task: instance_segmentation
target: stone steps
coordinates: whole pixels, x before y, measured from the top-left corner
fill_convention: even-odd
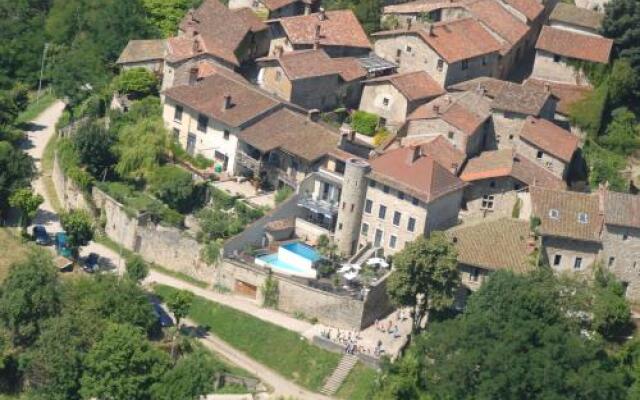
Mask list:
[[[320,391],[321,393],[329,396],[335,394],[356,364],[358,360],[357,356],[348,354],[345,354],[342,358],[338,365],[329,378],[328,378],[323,387]]]

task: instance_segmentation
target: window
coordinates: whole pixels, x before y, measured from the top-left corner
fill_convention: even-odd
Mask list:
[[[412,51],[412,50],[411,46],[408,46],[408,44],[405,48],[405,50],[407,53],[411,53]]]
[[[365,202],[365,206],[364,210],[366,213],[371,214],[372,210],[373,203],[371,200],[367,199]]]
[[[581,257],[576,257],[574,261],[574,270],[579,270],[581,269],[582,259]]]
[[[369,180],[369,187],[375,188],[376,185],[375,181],[371,180]]]
[[[363,223],[361,227],[361,234],[362,236],[366,236],[368,235],[369,225],[367,223]]]
[[[468,60],[462,60],[461,65],[461,69],[463,70],[467,70],[468,68]]]
[[[383,192],[385,193],[389,193],[390,189],[389,186],[385,185],[383,187]]]
[[[419,205],[419,199],[415,197],[413,197],[412,200],[412,204],[416,206]]]
[[[401,217],[401,213],[397,211],[394,212],[393,221],[393,225],[395,226],[399,226],[400,224]]]
[[[536,158],[539,160],[543,158],[544,153],[541,151],[537,151]]]
[[[378,218],[383,219],[385,218],[386,214],[387,207],[383,205],[380,205],[379,208]]]
[[[395,249],[397,244],[397,237],[395,235],[391,235],[389,241],[389,247],[393,249]]]
[[[182,123],[183,107],[179,105],[176,105],[175,108],[174,117],[174,121]]]
[[[553,57],[553,61],[557,63],[561,61],[561,56],[559,55],[554,55]]]
[[[447,135],[450,140],[454,139],[454,133],[453,131],[449,131]]]
[[[410,217],[408,221],[407,228],[408,231],[410,232],[414,232],[415,230],[416,221],[415,218],[411,217]]]
[[[175,142],[179,141],[179,138],[180,132],[178,128],[173,128],[172,132],[173,134],[173,138]]]
[[[624,241],[628,240],[628,234],[629,233],[625,232],[622,237],[622,241],[623,239]]]
[[[400,191],[397,192],[397,197],[401,200],[402,200],[406,197],[405,196],[404,192]]]
[[[494,205],[494,195],[484,195],[482,200],[481,207],[482,209],[486,209],[490,210],[493,209]]]
[[[281,71],[276,71],[275,77],[275,81],[277,82],[281,80],[282,76],[282,75]]]
[[[578,213],[578,222],[582,224],[587,224],[588,222],[588,214],[581,212],[582,213]]]
[[[223,133],[223,139],[225,140],[229,140],[230,136],[230,132],[228,130],[224,130]]]
[[[389,105],[389,98],[384,97],[382,102],[385,107]]]
[[[556,220],[559,219],[559,210],[555,209],[550,209],[549,212],[549,218]]]
[[[489,185],[491,188],[495,188],[496,187],[496,183],[495,180],[491,180],[489,183]]]
[[[401,57],[402,51],[401,49],[397,49],[396,53],[396,57],[399,58]]]
[[[208,118],[205,116],[201,114],[198,117],[197,126],[197,130],[201,132],[206,132],[206,130],[208,123]]]
[[[478,268],[473,268],[470,274],[470,280],[474,282],[477,282],[479,279],[480,272]]]
[[[559,266],[561,262],[562,258],[562,255],[558,254],[557,253],[554,257],[553,262],[553,266]]]
[[[615,261],[615,257],[609,257],[608,262],[608,267],[612,267],[614,265]]]
[[[355,204],[352,203],[350,208],[350,212],[353,212],[355,207]]]
[[[485,56],[483,56],[482,59],[482,65],[485,66],[487,65],[487,61]]]
[[[342,205],[342,209],[344,210],[346,206],[346,202],[343,202]]]
[[[514,135],[512,134],[509,135],[509,140],[513,140],[514,139]]]
[[[437,62],[437,71],[443,71],[444,63],[445,62],[441,59],[440,58]]]

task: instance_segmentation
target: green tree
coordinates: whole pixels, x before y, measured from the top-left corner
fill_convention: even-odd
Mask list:
[[[44,202],[44,198],[40,195],[34,192],[29,188],[22,188],[16,190],[9,199],[10,206],[17,208],[21,211],[21,225],[24,232],[35,216],[40,205]]]
[[[114,80],[114,89],[120,93],[130,95],[134,98],[140,98],[157,93],[158,87],[158,80],[154,74],[146,68],[139,67],[125,70],[118,76]]]
[[[220,261],[222,257],[223,243],[220,239],[210,241],[204,245],[201,251],[201,257],[206,264],[216,266]]]
[[[162,120],[158,118],[140,120],[135,125],[123,127],[119,134],[118,143],[115,148],[119,156],[119,160],[115,168],[116,172],[121,176],[125,178],[136,179],[146,178],[159,166],[161,159],[164,154],[168,141],[168,136]]]
[[[193,302],[193,294],[186,290],[178,290],[173,293],[167,300],[166,302],[169,309],[173,314],[176,320],[176,325],[179,327],[182,319],[188,315],[190,309]]]
[[[634,114],[626,108],[622,107],[617,109],[612,112],[613,119],[607,127],[605,135],[599,137],[599,143],[605,148],[617,154],[627,156],[631,154],[640,147],[640,126]]]
[[[152,346],[146,339],[142,331],[129,325],[117,324],[111,324],[105,330],[101,338],[88,353],[84,359],[84,371],[81,380],[81,388],[80,392],[83,398],[143,400],[152,399],[150,391],[153,384],[158,383],[169,366],[169,360],[166,354]]]
[[[498,270],[470,299],[464,314],[456,319],[431,324],[430,329],[418,338],[411,352],[418,361],[416,367],[419,372],[417,386],[435,398],[468,399],[558,399],[562,398],[583,399],[622,399],[626,397],[623,374],[615,366],[599,340],[586,340],[580,333],[580,326],[562,306],[566,294],[551,273],[544,271],[524,276]]]
[[[152,387],[153,398],[156,400],[173,400],[177,399],[192,400],[198,400],[201,396],[213,392],[213,378],[220,368],[204,351],[198,351],[180,359],[172,369],[167,371],[160,381]]]
[[[179,167],[171,165],[165,165],[156,169],[149,174],[148,185],[150,192],[170,207],[183,212],[188,211],[192,205],[194,193],[194,185],[191,173],[188,172]]]
[[[261,288],[263,299],[263,307],[271,308],[276,309],[278,305],[279,301],[279,283],[277,279],[273,276],[272,270],[269,270],[266,278]]]
[[[92,219],[87,212],[80,210],[73,210],[60,216],[60,222],[67,235],[68,244],[74,255],[77,259],[80,247],[85,245],[93,239],[94,231],[94,227]]]
[[[407,244],[404,249],[397,253],[394,257],[394,269],[387,282],[387,290],[393,302],[399,306],[412,307],[413,331],[417,333],[421,330],[421,322],[431,309],[438,311],[450,307],[453,303],[455,294],[460,282],[456,258],[458,253],[442,232],[434,232],[429,239],[421,237]]]
[[[170,37],[177,33],[179,24],[184,17],[189,8],[198,6],[202,0],[142,0],[143,5],[149,15],[149,19],[156,29],[162,33],[164,37]]]
[[[640,69],[640,28],[640,4],[635,0],[611,0],[605,7],[605,16],[602,22],[601,33],[606,37],[613,39],[617,50],[620,57],[628,59],[636,71],[636,75]]]
[[[614,339],[630,329],[631,323],[631,312],[630,307],[625,298],[623,285],[610,272],[606,271],[602,265],[596,266],[596,278],[592,289],[593,297],[591,308],[592,316],[592,328],[608,339]]]
[[[141,282],[148,276],[149,270],[148,264],[139,255],[135,255],[126,260],[126,277],[137,284]]]
[[[365,112],[366,111],[354,111],[351,117],[351,125],[355,131],[368,136],[374,136],[376,129],[378,126],[379,118],[377,115]]]
[[[102,123],[96,122],[91,122],[80,126],[71,139],[78,156],[80,163],[85,166],[91,175],[101,180],[107,177],[108,173],[110,172],[117,161],[117,158],[113,151],[113,147],[116,143],[117,137],[113,131],[105,129]]]
[[[31,343],[37,336],[42,321],[57,314],[60,307],[60,296],[56,270],[49,255],[42,252],[32,252],[26,261],[13,265],[10,269],[8,276],[0,288],[0,317],[3,324],[12,334],[14,343],[21,344]]]
[[[35,169],[32,158],[27,155],[7,142],[0,141],[0,213],[7,208],[9,195],[20,188],[28,187],[32,178],[35,174]]]

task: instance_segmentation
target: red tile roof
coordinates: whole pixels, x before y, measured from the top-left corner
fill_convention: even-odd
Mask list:
[[[378,37],[412,34],[417,35],[444,59],[448,63],[454,63],[462,60],[469,59],[498,52],[503,48],[502,44],[496,39],[492,35],[488,30],[483,27],[481,23],[471,18],[467,18],[458,20],[433,24],[431,33],[423,28],[419,28],[410,30],[400,30],[377,32],[371,36]]]
[[[551,154],[565,162],[570,162],[579,144],[579,138],[570,132],[563,129],[548,120],[531,117],[527,117],[520,134],[520,138],[528,142],[550,154]]]
[[[231,127],[238,127],[258,116],[280,105],[277,100],[249,84],[232,78],[226,74],[216,73],[198,82],[194,86],[186,85],[173,87],[163,92],[166,97],[178,103],[186,106],[215,119]],[[223,106],[225,96],[231,96],[231,105],[226,110]]]
[[[496,0],[474,0],[466,3],[466,6],[474,16],[484,23],[493,31],[507,42],[503,46],[501,53],[504,54],[508,53],[512,47],[521,41],[529,31],[529,27],[525,23],[518,19],[504,7],[499,4]]]
[[[537,19],[544,11],[544,7],[539,1],[535,0],[504,0],[504,2],[511,6],[518,11],[524,15],[529,21],[533,21]]]
[[[534,79],[529,79],[524,82],[524,86],[531,86],[543,89],[547,84],[552,95],[558,99],[556,110],[557,112],[565,115],[569,114],[571,106],[578,101],[586,97],[593,89],[587,86],[582,86],[551,82]]]
[[[514,152],[510,149],[502,149],[504,150],[485,151],[476,157],[469,159],[460,177],[463,181],[470,182],[487,179],[497,178],[510,176],[518,180],[527,185],[533,185],[534,183],[538,186],[559,189],[563,189],[567,187],[563,181],[541,166]]]
[[[445,167],[441,165],[432,157],[421,153],[420,146],[411,146],[388,151],[370,161],[372,178],[403,191],[426,202],[430,202],[438,198],[463,188],[465,184]]]
[[[324,20],[320,20],[321,13],[317,13],[306,15],[282,18],[278,20],[285,32],[289,40],[294,44],[310,45],[314,44],[316,37],[316,26],[320,25],[320,45],[329,46],[339,46],[365,48],[371,48],[367,35],[354,14],[351,10],[336,10],[334,11],[326,11]]]
[[[453,146],[450,141],[443,136],[439,135],[437,137],[421,145],[423,153],[432,157],[440,164],[454,173],[457,173],[458,171],[463,165],[466,159],[466,154]]]
[[[536,44],[536,49],[543,50],[555,54],[575,59],[583,60],[608,64],[613,44],[613,40],[590,35],[582,34],[546,26],[544,26]]]
[[[180,24],[180,28],[185,34],[181,36],[169,39],[169,61],[176,61],[202,54],[210,54],[220,58],[234,65],[240,65],[236,53],[239,49],[242,42],[248,33],[266,30],[267,26],[248,9],[230,10],[217,0],[205,0],[199,8],[188,13]],[[199,52],[194,49],[194,40],[198,40]]]
[[[477,132],[479,127],[490,117],[489,102],[480,95],[474,92],[466,92],[458,94],[450,94],[442,96],[426,104],[420,106],[409,115],[408,120],[433,119],[439,118],[460,130],[467,135],[471,135]]]
[[[425,71],[415,71],[406,73],[389,75],[371,79],[364,83],[388,82],[404,95],[410,101],[421,100],[436,97],[446,93],[443,87],[436,81]]]
[[[366,71],[360,64],[357,59],[352,57],[338,58],[330,58],[323,49],[316,50],[304,50],[285,53],[278,57],[266,57],[257,60],[260,62],[276,62],[282,67],[289,80],[306,79],[304,78],[332,75],[339,75],[344,81],[349,82],[366,76]]]

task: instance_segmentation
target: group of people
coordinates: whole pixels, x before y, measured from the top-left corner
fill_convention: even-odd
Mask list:
[[[321,337],[332,341],[343,346],[346,354],[356,354],[358,353],[378,357],[385,351],[382,348],[382,342],[378,341],[376,347],[372,349],[368,346],[359,343],[361,338],[358,331],[341,331],[339,328],[335,334],[332,329],[328,329],[321,331]]]
[[[375,322],[375,326],[378,331],[392,335],[393,335],[394,338],[398,338],[401,336],[399,328],[397,323],[394,324],[392,320],[390,318],[385,325],[385,322],[376,320]]]

